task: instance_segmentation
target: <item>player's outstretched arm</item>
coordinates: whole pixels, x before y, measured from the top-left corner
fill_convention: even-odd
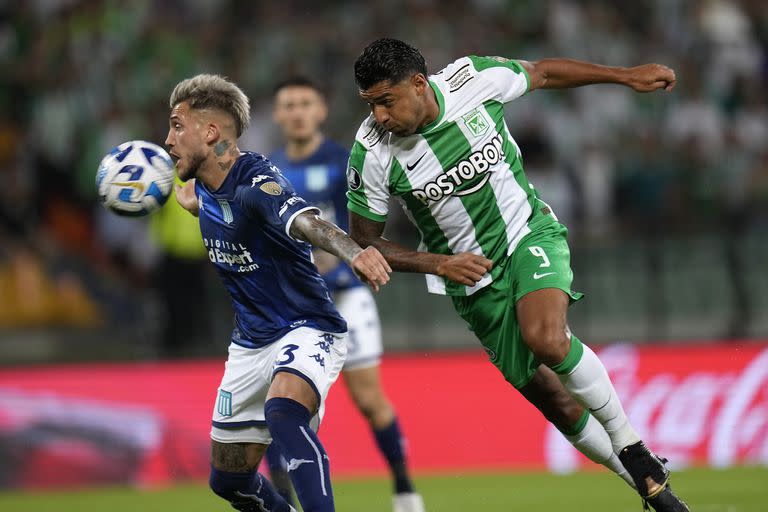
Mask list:
[[[195,216],[199,216],[198,201],[195,192],[195,179],[191,179],[182,186],[178,184],[174,184],[175,195],[177,202],[185,209]]]
[[[492,267],[492,261],[481,256],[468,252],[451,255],[444,255],[418,251],[413,251],[401,245],[388,240],[382,236],[384,229],[385,223],[373,221],[350,211],[350,236],[363,247],[376,247],[384,256],[393,269],[397,271],[431,274],[439,275],[461,284],[471,286],[478,282]]]
[[[676,80],[675,71],[664,65],[652,63],[633,67],[615,67],[599,65],[571,59],[552,58],[534,62],[518,61],[527,70],[530,80],[529,91],[536,89],[546,89],[569,88],[592,84],[605,83],[613,83],[628,86],[638,92],[650,92],[660,89],[670,91],[675,87]]]
[[[291,236],[307,242],[336,256],[347,262],[359,277],[372,287],[374,291],[378,291],[380,286],[386,284],[389,280],[389,274],[392,270],[380,252],[375,247],[362,248],[343,231],[335,225],[318,217],[315,212],[307,211],[298,215],[291,224],[290,231]]]

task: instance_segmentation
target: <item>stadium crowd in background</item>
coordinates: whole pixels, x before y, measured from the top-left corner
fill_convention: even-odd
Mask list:
[[[528,177],[571,230],[573,244],[642,235],[654,240],[661,233],[710,233],[727,241],[768,225],[768,17],[759,0],[663,1],[531,1],[475,0],[471,2],[405,1],[328,2],[319,10],[310,2],[261,2],[210,0],[116,2],[104,0],[55,0],[12,3],[0,8],[0,172],[0,312],[13,305],[19,312],[0,315],[0,326],[53,325],[96,325],[100,318],[126,322],[145,317],[157,302],[131,300],[137,295],[158,297],[157,280],[152,277],[164,260],[160,242],[152,237],[148,221],[116,218],[97,206],[93,182],[99,159],[110,148],[131,138],[162,141],[167,117],[166,91],[181,77],[200,72],[221,73],[239,83],[253,100],[252,127],[242,144],[268,153],[278,145],[278,135],[271,125],[271,88],[276,80],[298,72],[318,78],[328,92],[331,111],[327,125],[329,135],[350,147],[363,107],[358,100],[351,69],[359,47],[379,36],[405,37],[423,50],[431,69],[440,69],[456,55],[478,53],[531,58],[560,55],[614,65],[660,60],[678,70],[676,93],[661,103],[619,88],[591,88],[533,97],[508,111],[508,124],[523,149]],[[736,275],[733,296],[743,315],[748,309]],[[394,221],[394,229],[404,229],[406,220]],[[202,27],[193,36],[188,27]],[[747,321],[737,315],[733,324]]]

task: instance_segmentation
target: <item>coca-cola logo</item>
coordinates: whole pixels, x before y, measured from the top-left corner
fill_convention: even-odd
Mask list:
[[[741,370],[717,370],[717,359],[705,369],[693,365],[684,372],[659,370],[649,374],[646,368],[640,368],[644,358],[634,345],[613,345],[601,350],[599,355],[607,369],[633,426],[644,440],[657,452],[670,459],[670,464],[679,467],[702,461],[717,468],[739,463],[768,464],[768,349],[758,352]],[[548,465],[553,471],[564,472],[576,469],[580,463],[577,452],[552,425],[548,425],[544,450]],[[720,357],[727,357],[729,349],[724,348]]]

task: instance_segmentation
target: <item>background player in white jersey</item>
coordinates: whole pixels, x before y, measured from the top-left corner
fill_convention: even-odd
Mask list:
[[[395,512],[420,512],[424,510],[423,500],[415,491],[407,470],[403,437],[393,407],[382,389],[379,370],[382,347],[380,324],[376,305],[371,292],[357,278],[347,264],[322,249],[315,249],[313,253],[316,265],[332,295],[335,304],[348,326],[347,354],[342,372],[346,386],[357,408],[369,423],[378,447],[388,464],[392,473],[394,492],[393,503]],[[274,90],[273,117],[285,141],[285,145],[270,155],[270,159],[290,181],[299,195],[322,210],[324,218],[343,229],[347,228],[348,213],[346,206],[346,171],[349,154],[348,150],[324,136],[320,128],[327,116],[327,108],[323,94],[318,85],[305,77],[293,77],[278,84]],[[290,491],[279,452],[271,446],[266,453],[273,482],[283,496],[290,500]]]
[[[355,77],[362,99],[370,105],[371,113],[359,130],[350,159],[348,177],[351,236],[363,246],[377,246],[395,270],[426,273],[430,292],[451,295],[455,309],[467,322],[505,378],[544,414],[584,455],[621,475],[657,511],[688,511],[687,506],[671,491],[664,462],[648,450],[630,425],[606,371],[594,353],[570,333],[566,317],[568,305],[582,296],[572,290],[567,232],[525,178],[520,150],[510,135],[504,119],[503,104],[535,89],[573,87],[596,83],[620,83],[642,93],[675,87],[675,73],[658,63],[620,69],[565,59],[547,59],[536,62],[517,61],[499,57],[463,57],[430,77],[420,51],[401,41],[383,38],[369,45],[355,62]],[[382,238],[390,194],[400,199],[423,237],[419,252]]]
[[[378,250],[362,249],[336,226],[319,218],[319,210],[297,195],[278,169],[260,154],[238,150],[237,140],[249,123],[249,100],[236,85],[217,75],[199,75],[178,83],[171,94],[169,128],[166,144],[175,161],[179,178],[188,184],[176,188],[178,203],[199,217],[203,241],[221,279],[230,294],[235,311],[235,326],[213,416],[210,487],[240,511],[288,512],[292,509],[256,469],[267,446],[273,440],[290,463],[291,477],[304,511],[334,511],[328,457],[310,425],[322,417],[325,396],[339,374],[345,355],[346,324],[334,308],[324,284],[311,261],[309,245],[321,247],[344,260],[375,289],[387,282],[389,268]]]

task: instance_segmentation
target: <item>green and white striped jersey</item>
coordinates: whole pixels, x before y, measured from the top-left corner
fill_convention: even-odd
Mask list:
[[[469,251],[494,261],[494,268],[471,288],[433,275],[427,275],[428,290],[432,293],[454,295],[469,295],[489,284],[498,276],[520,240],[530,232],[533,219],[555,220],[544,203],[540,202],[525,177],[519,148],[511,136],[504,118],[503,105],[527,92],[529,85],[528,73],[518,62],[504,58],[468,56],[459,59],[428,79],[439,103],[439,114],[436,120],[413,135],[400,137],[386,131],[370,115],[361,125],[351,152],[347,173],[349,210],[367,218],[381,222],[386,220],[390,195],[396,196],[422,236],[419,250],[448,255]]]

